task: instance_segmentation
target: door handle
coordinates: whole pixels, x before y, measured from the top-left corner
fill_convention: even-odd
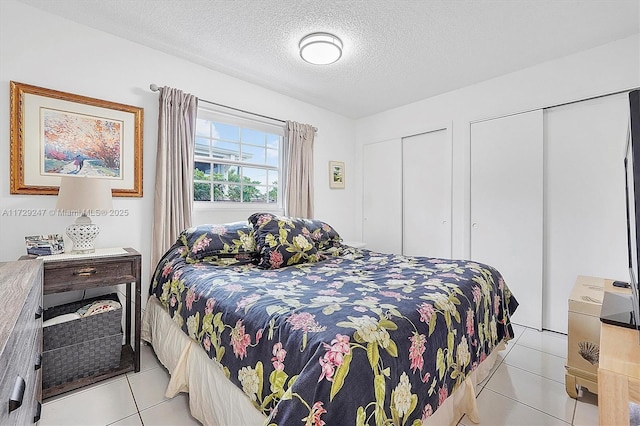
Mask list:
[[[13,388],[9,402],[9,413],[17,409],[22,405],[25,389],[26,384],[23,378],[17,375],[16,381]]]
[[[76,271],[73,271],[73,275],[84,277],[92,275],[97,273],[97,269],[93,267],[90,267],[86,268],[80,269]]]

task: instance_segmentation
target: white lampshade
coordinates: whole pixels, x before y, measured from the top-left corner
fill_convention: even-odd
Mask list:
[[[336,62],[342,55],[342,51],[343,45],[341,40],[335,35],[328,33],[313,33],[304,37],[299,43],[300,55],[306,62],[317,65],[327,65]]]
[[[99,227],[91,222],[89,215],[106,216],[113,205],[112,200],[111,183],[108,179],[64,176],[61,179],[56,209],[61,210],[78,212],[79,215],[75,223],[67,227],[66,233],[74,243],[71,253],[94,253],[93,241],[99,233]]]
[[[69,210],[73,211],[80,210],[107,210],[112,209],[111,182],[107,179],[97,178],[64,176],[61,179],[56,208],[60,210]]]

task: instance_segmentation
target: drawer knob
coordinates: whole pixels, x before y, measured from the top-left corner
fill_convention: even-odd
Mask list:
[[[24,396],[25,388],[25,382],[22,377],[18,376],[14,385],[9,402],[9,413],[17,409],[22,405],[22,401]]]
[[[42,405],[41,402],[38,401],[36,407],[36,411],[33,419],[33,423],[37,423],[40,420],[41,416]]]
[[[79,276],[82,277],[89,276],[97,273],[97,269],[93,267],[88,267],[90,268],[85,268],[74,271],[73,270],[73,275]]]
[[[38,306],[38,307],[35,313],[35,319],[39,319],[41,318],[43,313],[43,309],[42,306]]]
[[[42,358],[42,354],[40,353],[36,355],[35,369],[36,371],[40,369],[41,367]]]

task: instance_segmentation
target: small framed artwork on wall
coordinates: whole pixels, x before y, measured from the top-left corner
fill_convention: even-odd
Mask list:
[[[345,189],[345,166],[344,162],[336,161],[329,161],[329,168],[330,188]]]

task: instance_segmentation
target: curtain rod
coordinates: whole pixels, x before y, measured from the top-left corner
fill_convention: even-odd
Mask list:
[[[252,112],[237,108],[199,98],[198,100],[206,103],[226,108],[240,112],[256,116],[283,123],[283,124],[287,122],[284,120]],[[152,83],[149,87],[151,91],[155,92],[160,91],[161,88],[157,85]],[[316,133],[318,129],[315,127],[312,127]]]

